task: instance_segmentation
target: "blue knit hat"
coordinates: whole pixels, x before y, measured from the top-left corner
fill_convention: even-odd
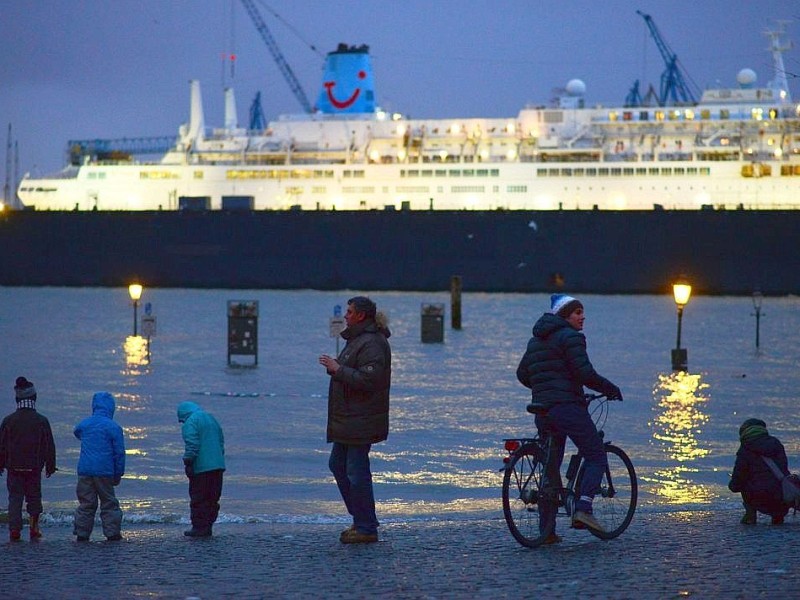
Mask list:
[[[583,308],[582,303],[574,297],[564,294],[553,294],[551,297],[551,308],[550,312],[559,316],[566,318],[574,311],[579,308]]]

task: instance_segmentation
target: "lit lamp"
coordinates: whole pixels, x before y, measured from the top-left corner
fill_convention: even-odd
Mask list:
[[[130,297],[133,302],[134,311],[133,315],[133,336],[137,336],[137,320],[138,304],[142,294],[143,288],[142,284],[135,283],[129,285],[129,293]]]
[[[761,309],[763,298],[763,294],[759,291],[755,291],[752,296],[752,300],[755,312],[756,322],[756,332],[755,345],[758,350],[760,343],[760,325]]]
[[[680,371],[686,371],[688,366],[687,350],[681,347],[681,329],[683,308],[687,304],[691,294],[692,287],[682,275],[673,286],[673,293],[675,302],[677,306],[677,335],[676,348],[672,350],[671,354],[673,370]]]

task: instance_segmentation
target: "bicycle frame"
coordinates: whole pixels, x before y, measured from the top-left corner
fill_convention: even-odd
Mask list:
[[[553,452],[557,448],[554,434],[545,430],[539,435],[504,439],[504,447],[508,455],[503,458],[503,508],[506,521],[514,537],[523,545],[530,547],[551,543],[558,517],[572,516],[585,471],[585,458],[579,450],[570,456],[565,472],[560,468],[555,473],[554,468],[560,458]],[[634,467],[624,451],[605,440],[602,427],[605,423],[607,400],[602,396],[587,396],[588,401],[597,399],[602,400],[591,413],[604,445],[607,462],[599,487],[595,495],[594,514],[604,529],[589,531],[600,539],[611,539],[621,534],[629,525],[634,513],[638,494],[638,488]],[[529,411],[541,414],[546,408],[533,405]]]

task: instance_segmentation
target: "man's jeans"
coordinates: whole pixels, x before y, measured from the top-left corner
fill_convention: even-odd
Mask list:
[[[581,501],[582,497],[592,498],[599,490],[601,480],[607,466],[607,460],[604,445],[594,423],[585,406],[578,403],[565,403],[552,406],[546,416],[536,415],[536,425],[540,432],[549,431],[552,426],[557,432],[555,436],[556,446],[554,450],[557,454],[557,466],[559,470],[563,460],[566,438],[568,436],[583,455],[585,460],[584,475],[581,482],[581,489],[577,491],[576,510],[591,511],[591,501]],[[556,515],[540,513],[540,528],[543,528],[544,523]],[[554,472],[546,475],[548,482],[557,476]]]
[[[359,445],[350,445],[334,442],[329,461],[329,467],[335,478],[342,497],[349,513],[353,518],[353,524],[358,532],[368,534],[375,534],[379,525],[375,511],[375,505],[369,459],[371,444]]]

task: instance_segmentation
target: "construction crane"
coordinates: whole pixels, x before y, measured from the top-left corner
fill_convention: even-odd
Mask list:
[[[266,45],[293,93],[307,114],[313,112],[311,105],[303,89],[286,60],[254,3],[253,0],[241,0],[251,19]]]
[[[660,92],[658,98],[659,106],[683,104],[696,104],[698,100],[687,82],[688,74],[684,77],[683,67],[679,64],[677,56],[670,48],[661,35],[651,16],[637,10],[636,12],[643,18],[658,48],[666,67],[661,76]]]

